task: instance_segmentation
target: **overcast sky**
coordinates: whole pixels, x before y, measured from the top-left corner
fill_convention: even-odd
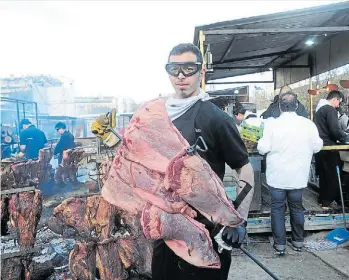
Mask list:
[[[25,1],[0,1],[0,78],[11,75],[39,75],[39,74],[68,77],[74,80],[78,95],[127,95],[139,100],[155,97],[160,93],[168,93],[172,91],[164,68],[168,53],[175,44],[193,41],[194,26],[216,22],[327,4],[340,1],[200,1],[108,1],[104,2],[100,1],[40,1],[35,2]]]

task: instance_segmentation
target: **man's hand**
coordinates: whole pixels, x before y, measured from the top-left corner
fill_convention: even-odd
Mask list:
[[[239,248],[243,242],[244,239],[246,234],[246,227],[243,225],[242,225],[235,228],[227,227],[225,227],[222,233],[222,239],[227,245],[232,247],[235,248]]]

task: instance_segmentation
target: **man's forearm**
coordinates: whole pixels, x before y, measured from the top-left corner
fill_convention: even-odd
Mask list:
[[[254,172],[251,164],[249,163],[248,163],[241,168],[237,170],[236,170],[239,176],[239,184],[237,190],[237,195],[239,195],[242,191],[246,185],[245,181],[246,182],[252,186],[252,188],[240,205],[237,210],[241,214],[243,218],[247,221],[247,219],[254,192]]]

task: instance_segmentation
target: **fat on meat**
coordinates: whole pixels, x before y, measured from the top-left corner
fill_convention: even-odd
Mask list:
[[[142,223],[145,235],[148,239],[163,239],[171,250],[187,262],[199,267],[216,268],[220,268],[220,261],[218,256],[213,249],[212,240],[210,239],[209,232],[205,229],[204,225],[194,220],[188,216],[180,214],[170,214],[148,203],[142,214]]]
[[[222,182],[212,169],[210,167],[208,163],[198,156],[192,156],[188,155],[183,151],[173,158],[173,159],[168,166],[165,179],[165,187],[174,191],[185,201],[203,214],[208,220],[227,226],[236,226],[241,224],[245,221],[240,214],[228,199]]]
[[[124,134],[123,140],[117,151],[107,179],[102,189],[103,198],[121,210],[132,215],[138,215],[142,212],[142,225],[145,236],[150,239],[164,239],[169,247],[179,256],[195,266],[216,268],[220,266],[219,259],[212,247],[212,242],[204,226],[193,219],[198,211],[214,222],[233,227],[240,224],[244,221],[228,199],[222,183],[210,167],[198,154],[188,155],[186,151],[189,145],[168,117],[163,100],[158,99],[147,103],[136,112]],[[188,234],[184,235],[182,231],[183,227]]]

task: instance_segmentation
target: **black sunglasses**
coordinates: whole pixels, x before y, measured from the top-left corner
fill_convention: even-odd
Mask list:
[[[173,62],[166,64],[165,68],[168,74],[175,77],[178,77],[181,72],[185,77],[189,77],[195,74],[202,69],[202,63],[200,62]]]

